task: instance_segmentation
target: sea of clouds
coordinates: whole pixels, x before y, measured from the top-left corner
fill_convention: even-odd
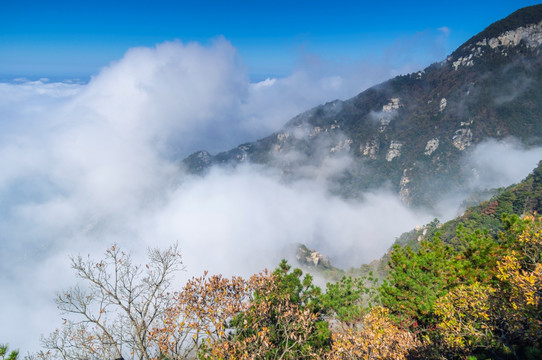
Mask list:
[[[90,254],[98,259],[113,242],[132,253],[137,260],[144,261],[147,247],[166,247],[175,242],[179,244],[187,270],[177,278],[177,288],[188,277],[208,270],[212,273],[247,275],[274,266],[291,252],[292,244],[303,243],[320,251],[345,267],[356,266],[380,257],[401,233],[430,220],[434,214],[416,212],[404,206],[395,195],[382,191],[366,194],[363,200],[351,201],[331,195],[318,173],[326,177],[333,166],[312,169],[314,176],[286,183],[276,171],[249,164],[235,168],[214,168],[204,178],[183,173],[179,161],[194,151],[202,149],[215,153],[276,131],[293,116],[323,102],[350,97],[364,89],[389,77],[396,70],[378,66],[352,66],[333,72],[328,64],[312,61],[298,68],[288,77],[251,82],[236,49],[225,39],[219,38],[206,47],[196,43],[167,42],[152,48],[133,48],[121,59],[105,67],[86,84],[35,82],[0,83],[0,279],[2,319],[0,339],[24,351],[38,349],[40,335],[49,333],[62,322],[53,302],[55,293],[75,283],[68,260],[71,255]],[[493,175],[473,177],[472,188],[483,188],[487,179],[493,187],[520,181],[536,164],[542,154],[511,143],[489,143],[473,152],[472,166]],[[504,152],[508,155],[494,162],[494,152]],[[505,173],[505,181],[494,182]]]

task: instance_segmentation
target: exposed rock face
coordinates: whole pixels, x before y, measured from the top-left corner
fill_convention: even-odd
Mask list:
[[[379,150],[379,145],[377,139],[373,139],[366,142],[365,145],[361,145],[360,148],[360,152],[363,156],[368,157],[373,160],[377,158],[377,154]]]
[[[467,57],[461,57],[452,63],[452,67],[457,71],[460,66],[464,66],[469,67],[474,65],[473,56],[475,54],[471,54]]]
[[[318,267],[324,269],[332,267],[329,260],[325,258],[322,254],[316,251],[310,249],[303,245],[299,245],[296,254],[296,258],[301,265],[312,267]]]
[[[426,234],[427,236],[428,228],[426,227],[424,227],[422,232],[421,233],[417,238],[417,241],[420,242],[425,239]],[[419,230],[421,230],[420,228]]]
[[[391,98],[388,103],[383,105],[381,111],[373,112],[372,115],[380,125],[378,131],[382,133],[387,129],[390,123],[397,114],[397,111],[400,107],[400,98]]]
[[[352,140],[350,139],[345,139],[341,141],[335,145],[335,146],[330,149],[330,153],[333,153],[341,151],[346,151],[350,150],[350,145],[352,144]]]
[[[458,150],[463,151],[469,146],[471,145],[471,141],[473,136],[471,130],[469,129],[458,129],[455,133],[452,139],[453,143],[453,144]]]
[[[238,147],[239,152],[236,156],[238,161],[240,162],[244,162],[247,158],[247,151],[251,148],[248,146],[243,146],[243,145]]]
[[[191,155],[186,159],[184,161],[185,165],[194,173],[199,173],[205,171],[208,167],[212,165],[213,158],[207,151],[203,150],[195,153]]]
[[[288,132],[279,132],[276,136],[276,140],[277,142],[273,148],[274,152],[280,152],[282,149],[283,144],[289,139],[291,134]]]
[[[313,128],[309,134],[309,138],[313,138],[314,137],[319,133],[326,130],[319,126],[317,126]]]
[[[324,259],[323,255],[315,251],[316,252],[312,252],[309,257],[306,258],[307,261],[310,262],[316,266],[317,265],[323,261]]]
[[[542,22],[535,24],[531,24],[524,27],[520,27],[514,30],[508,31],[497,37],[485,41],[485,39],[476,44],[482,46],[487,44],[490,48],[495,49],[501,47],[510,47],[519,45],[521,41],[524,41],[527,47],[537,47],[542,45]]]
[[[440,102],[439,108],[439,112],[443,112],[447,105],[447,101],[446,98],[442,98]]]
[[[382,111],[385,112],[392,112],[399,109],[399,105],[400,99],[398,98],[391,98],[389,103],[385,105],[383,105]]]
[[[401,149],[403,145],[403,144],[397,141],[392,141],[389,148],[386,158],[387,161],[390,162],[395,158],[400,156],[401,154]]]
[[[523,44],[528,48],[539,48],[542,44],[542,21],[537,23],[520,26],[515,29],[506,31],[495,37],[488,38],[484,38],[466,47],[466,54],[454,60],[450,55],[447,60],[456,71],[461,67],[470,67],[474,65],[477,58],[481,58],[489,51],[499,51],[503,56],[508,56],[510,48],[513,48]]]
[[[429,140],[426,145],[424,154],[428,156],[429,156],[438,148],[439,144],[439,140],[438,138],[434,138]]]
[[[279,132],[277,135],[277,139],[280,143],[281,142],[289,138],[291,134],[283,132]]]
[[[209,164],[211,162],[211,158],[210,154],[206,151],[200,151],[196,153],[196,157],[203,163],[205,164]]]
[[[412,169],[406,169],[403,171],[403,175],[401,178],[400,182],[400,186],[399,197],[401,201],[407,204],[411,203],[410,202],[410,189],[408,188],[408,184],[409,184],[411,180],[408,176],[408,172]]]

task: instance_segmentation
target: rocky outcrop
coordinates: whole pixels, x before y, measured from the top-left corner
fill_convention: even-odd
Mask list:
[[[408,185],[410,182],[409,173],[411,169],[405,169],[403,172],[403,176],[401,177],[400,184],[399,198],[403,203],[408,204],[410,203],[410,188],[409,190]]]
[[[458,129],[453,136],[452,140],[453,146],[457,148],[458,150],[463,151],[468,147],[471,145],[472,137],[473,137],[472,132],[469,128],[465,129],[464,128],[462,129]]]
[[[392,112],[399,109],[399,105],[400,99],[398,98],[391,98],[389,103],[385,105],[383,105],[382,111],[385,112]]]
[[[514,30],[508,31],[497,37],[486,40],[484,39],[476,44],[482,46],[487,45],[493,49],[510,47],[519,45],[523,41],[527,47],[537,47],[542,45],[542,22],[520,27]]]
[[[332,268],[330,261],[324,257],[321,253],[315,251],[308,248],[304,245],[298,245],[296,256],[297,261],[303,266],[314,267],[324,269],[328,269]]]
[[[364,156],[374,160],[378,157],[377,156],[379,149],[379,144],[377,140],[373,139],[366,142],[365,145],[361,145],[360,148],[360,153]]]
[[[429,156],[438,148],[439,144],[439,139],[437,138],[433,138],[435,139],[431,139],[427,142],[424,153],[425,155]]]
[[[477,58],[481,58],[489,51],[497,51],[504,56],[508,56],[509,50],[522,44],[529,48],[539,48],[542,44],[542,21],[536,23],[520,26],[514,29],[506,31],[494,37],[487,38],[483,38],[462,48],[463,55],[456,58],[450,56],[447,60],[456,71],[461,67],[470,67],[474,65]]]
[[[350,145],[352,144],[352,140],[350,139],[346,139],[339,141],[335,146],[331,147],[330,152],[330,153],[334,153],[342,151],[349,151],[350,149]]]
[[[400,156],[401,154],[402,143],[401,143],[397,141],[392,141],[389,148],[388,152],[386,156],[386,159],[389,163],[390,162],[395,158]]]
[[[446,98],[442,98],[439,105],[439,112],[443,112],[445,109],[447,105],[447,102]]]

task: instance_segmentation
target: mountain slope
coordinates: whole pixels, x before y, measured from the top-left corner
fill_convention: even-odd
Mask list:
[[[488,200],[474,206],[469,207],[462,215],[441,224],[437,219],[426,225],[402,234],[394,243],[403,247],[409,246],[416,251],[419,247],[420,241],[433,239],[436,235],[446,243],[461,247],[462,241],[456,230],[461,227],[467,233],[473,233],[477,231],[488,231],[490,235],[496,237],[500,231],[504,231],[504,225],[502,219],[503,214],[511,215],[513,214],[522,215],[542,212],[542,160],[535,169],[521,182],[508,187],[495,190],[495,194]],[[364,265],[359,269],[353,269],[353,274],[364,275],[373,270],[381,278],[385,277],[389,270],[388,264],[392,249],[390,249],[384,256],[368,265]]]
[[[408,204],[432,206],[444,195],[444,191],[460,187],[470,174],[462,171],[462,159],[476,145],[491,138],[500,139],[515,137],[528,146],[542,145],[542,4],[518,10],[508,17],[493,24],[461,46],[444,61],[430,66],[423,71],[395,78],[373,87],[346,101],[337,100],[317,107],[293,118],[280,131],[260,140],[242,145],[214,156],[204,151],[196,152],[182,162],[192,172],[201,173],[214,164],[236,164],[249,161],[278,168],[286,176],[306,176],[300,169],[308,166],[320,166],[327,161],[348,158],[353,160],[333,178],[336,192],[346,196],[356,196],[368,189],[386,186],[395,192]]]
[[[456,244],[460,241],[456,232],[456,228],[460,225],[465,229],[470,232],[478,230],[488,230],[491,234],[496,235],[499,231],[503,230],[502,218],[503,214],[513,214],[522,215],[542,212],[542,160],[535,169],[520,183],[496,190],[496,194],[486,201],[482,202],[478,205],[470,207],[460,216],[443,224],[433,223],[421,230],[416,231],[415,236],[416,240],[421,236],[424,238],[431,238],[438,232],[446,243]],[[414,236],[406,236],[403,241],[413,243]]]

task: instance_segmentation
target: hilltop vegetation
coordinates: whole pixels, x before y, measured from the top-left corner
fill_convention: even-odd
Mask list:
[[[460,245],[461,240],[457,228],[462,229],[466,232],[470,233],[486,230],[493,236],[504,230],[504,225],[501,220],[503,214],[515,214],[522,215],[542,212],[542,161],[522,182],[504,188],[495,189],[491,191],[494,195],[487,200],[466,209],[462,215],[443,224],[436,219],[421,229],[411,231],[400,236],[396,243],[403,246],[408,245],[416,249],[420,239],[428,239],[438,236],[445,242],[456,246]]]
[[[521,216],[527,214],[542,213],[542,160],[535,169],[520,183],[511,185],[505,188],[487,189],[478,193],[467,199],[466,204],[475,204],[466,208],[462,215],[443,223],[436,219],[427,224],[400,235],[395,241],[394,245],[401,247],[409,247],[417,252],[423,240],[432,239],[436,237],[455,248],[461,248],[464,234],[472,234],[478,232],[486,232],[491,236],[496,236],[506,228],[501,218],[509,214],[517,214]],[[390,269],[388,265],[391,256],[392,248],[380,258],[358,268],[352,268],[345,270],[335,267],[328,261],[325,266],[308,264],[307,262],[299,262],[310,271],[316,272],[328,279],[336,281],[345,275],[360,277],[367,276],[371,271],[380,279],[386,278]],[[479,197],[489,199],[480,202]],[[310,252],[305,246],[304,250]]]

